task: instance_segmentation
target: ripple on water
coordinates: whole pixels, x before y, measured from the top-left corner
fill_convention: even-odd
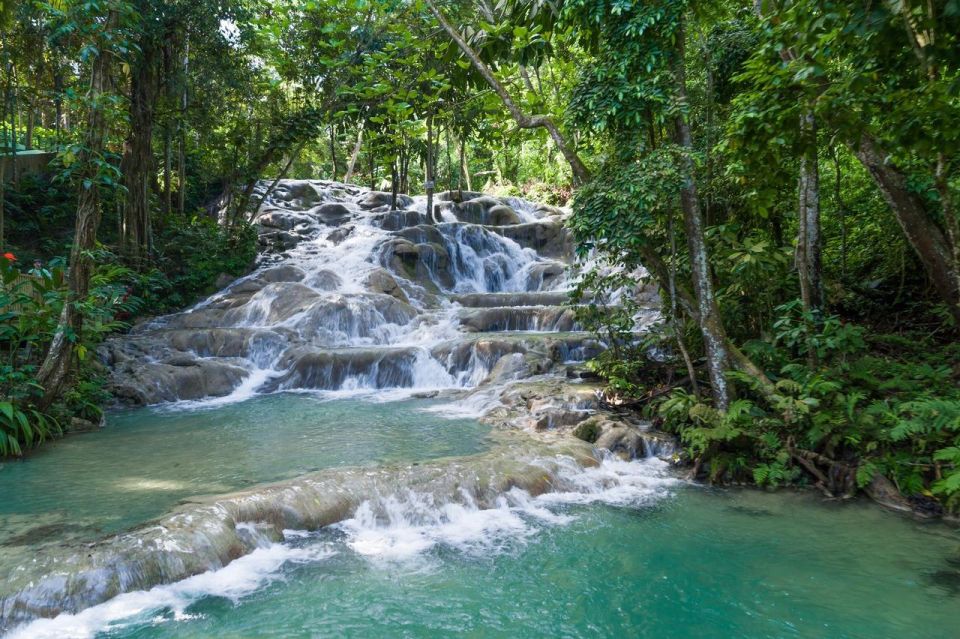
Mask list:
[[[413,461],[485,451],[489,428],[472,419],[448,419],[445,415],[422,412],[427,402],[398,401],[384,406],[355,398],[325,401],[306,394],[282,394],[254,398],[243,403],[202,410],[138,409],[109,415],[107,429],[54,442],[24,460],[0,465],[0,484],[17,488],[5,491],[0,503],[0,570],[7,561],[21,562],[23,546],[53,542],[88,541],[162,515],[183,499],[200,494],[220,494],[259,483],[285,479],[324,468],[375,463]]]
[[[70,632],[99,630],[102,637],[148,639],[222,636],[291,637],[432,637],[458,634],[487,637],[728,637],[935,638],[960,636],[959,599],[948,583],[929,578],[935,570],[947,570],[959,559],[960,535],[940,524],[918,524],[862,503],[825,505],[813,495],[705,490],[678,483],[651,463],[608,464],[588,478],[568,475],[559,495],[592,494],[592,499],[552,496],[530,497],[513,490],[486,512],[465,501],[438,504],[421,495],[398,495],[364,505],[342,525],[311,534],[288,531],[287,540],[263,566],[264,577],[240,581],[241,589],[225,593],[217,589],[223,573],[213,572],[208,593],[176,585],[149,591],[162,593],[125,616],[88,613],[103,625],[73,626],[61,617],[58,637],[89,636]],[[165,588],[192,593],[188,599],[174,599]],[[314,558],[297,553],[324,551]]]

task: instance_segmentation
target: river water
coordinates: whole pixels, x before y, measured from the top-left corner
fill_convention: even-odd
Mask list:
[[[292,180],[283,182],[258,220],[264,249],[259,269],[186,312],[158,319],[106,344],[101,352],[117,396],[151,406],[111,412],[102,431],[65,438],[19,461],[0,465],[0,634],[21,638],[324,637],[960,637],[960,534],[942,524],[914,522],[862,502],[826,503],[813,494],[713,490],[683,482],[670,464],[654,457],[631,461],[564,447],[549,416],[539,423],[550,432],[521,435],[526,427],[492,428],[477,418],[500,405],[503,390],[533,380],[563,380],[604,345],[580,327],[570,306],[572,247],[561,212],[520,200],[471,197],[461,205],[446,202],[431,220],[422,198],[404,198],[402,211],[391,211],[381,195],[347,185]],[[587,391],[557,415],[579,421],[593,410]],[[337,522],[305,529],[277,529],[279,520]],[[655,299],[635,318],[638,330],[657,316]],[[561,400],[532,395],[530,407]]]
[[[288,542],[264,547],[224,568],[174,585],[125,595],[79,614],[35,623],[13,637],[191,638],[212,637],[715,637],[948,638],[960,635],[960,536],[941,525],[917,523],[882,511],[868,503],[827,504],[810,494],[709,490],[664,480],[659,461],[634,462],[633,472],[643,477],[635,492],[584,499],[571,495],[549,497],[486,511],[435,512],[425,517],[426,509],[398,503],[394,519],[377,521],[362,511],[343,524],[314,534],[288,532]]]

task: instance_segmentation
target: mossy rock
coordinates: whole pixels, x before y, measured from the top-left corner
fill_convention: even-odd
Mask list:
[[[592,444],[597,441],[601,433],[601,427],[599,422],[596,418],[591,418],[580,423],[573,431],[574,436],[581,440]]]

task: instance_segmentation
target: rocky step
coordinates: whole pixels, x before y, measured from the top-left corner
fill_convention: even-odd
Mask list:
[[[283,357],[278,368],[287,371],[282,375],[267,382],[261,390],[267,392],[296,389],[339,390],[349,387],[377,389],[382,388],[411,388],[416,383],[415,364],[424,351],[413,347],[358,347],[316,350],[304,347],[290,349]]]
[[[482,332],[468,333],[456,339],[440,343],[431,349],[431,355],[443,364],[448,371],[467,371],[475,375],[483,368],[493,375],[496,368],[508,365],[512,368],[525,367],[525,374],[538,374],[547,372],[557,365],[576,362],[583,362],[597,356],[605,347],[591,332],[566,332]]]
[[[529,256],[518,255],[515,246],[513,256],[498,237],[479,226],[469,225],[451,231],[452,224],[435,226],[420,225],[397,232],[377,248],[379,264],[395,275],[417,283],[433,293],[454,290],[466,280],[471,282],[474,290],[494,292],[517,287],[518,275],[524,278],[519,284],[528,291],[541,291],[561,287],[566,273],[566,263],[560,260],[542,257],[531,264]]]
[[[466,308],[459,311],[459,322],[464,329],[470,332],[534,331],[572,331],[581,328],[576,320],[576,310],[567,306],[507,306],[501,307]]]
[[[414,465],[400,464],[324,470],[279,483],[261,485],[232,494],[192,498],[166,517],[69,553],[60,547],[43,549],[12,571],[0,573],[0,635],[25,621],[67,613],[74,614],[125,592],[143,590],[218,569],[268,543],[283,540],[285,529],[318,530],[351,516],[360,504],[377,500],[386,495],[413,493],[433,496],[434,503],[468,501],[480,508],[495,508],[502,494],[516,487],[537,495],[550,490],[576,490],[576,486],[566,474],[571,459],[584,467],[597,464],[591,445],[573,438],[537,440],[522,433],[492,433],[496,445],[490,451],[469,457]]]
[[[432,223],[426,214],[413,210],[398,210],[379,214],[375,216],[372,220],[373,225],[388,231],[397,231],[422,225],[428,225]]]
[[[521,215],[512,207],[499,198],[488,196],[480,196],[463,202],[441,201],[436,205],[442,216],[449,218],[451,215],[461,222],[476,224],[497,225],[508,225],[521,223]]]
[[[522,247],[532,249],[542,256],[558,258],[569,258],[573,256],[574,244],[572,233],[565,227],[559,218],[547,218],[542,220],[511,225],[486,225],[482,227],[491,232],[514,241]]]
[[[582,362],[599,354],[603,347],[592,334],[583,332],[476,332],[438,344],[428,350],[422,347],[396,346],[361,347],[330,349],[292,348],[283,357],[277,368],[286,372],[267,382],[260,390],[264,392],[301,389],[336,390],[351,388],[372,389],[430,387],[450,385],[472,387],[483,382],[546,373],[570,362]]]
[[[570,292],[564,291],[536,291],[532,292],[480,293],[474,293],[451,296],[451,300],[460,304],[465,307],[476,308],[518,307],[535,306],[561,306],[570,302]]]

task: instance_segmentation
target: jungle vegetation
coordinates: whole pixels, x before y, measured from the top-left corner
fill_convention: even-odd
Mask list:
[[[256,258],[256,236],[248,221],[258,206],[257,182],[287,176],[336,179],[391,191],[486,190],[569,206],[578,249],[591,263],[576,294],[582,320],[603,336],[611,348],[590,365],[605,380],[609,402],[644,413],[684,441],[696,476],[724,483],[808,484],[836,498],[892,483],[915,507],[934,513],[960,509],[960,46],[960,1],[879,0],[862,4],[824,0],[483,0],[475,3],[438,0],[3,0],[0,22],[0,139],[5,159],[0,177],[0,307],[0,455],[19,453],[77,420],[96,421],[103,401],[94,349],[98,340],[139,317],[183,306],[213,289],[220,274],[242,274]],[[650,282],[659,287],[663,320],[639,341],[633,331],[638,292]],[[57,154],[44,177],[18,175],[16,154],[36,147]]]

